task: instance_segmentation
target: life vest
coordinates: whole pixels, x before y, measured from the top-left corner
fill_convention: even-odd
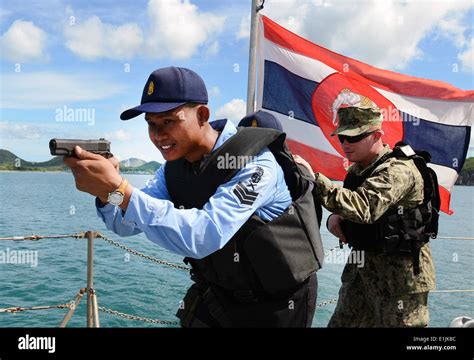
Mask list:
[[[391,208],[375,222],[371,224],[362,224],[347,220],[342,223],[342,228],[349,245],[354,249],[387,254],[409,254],[413,255],[415,275],[419,273],[419,255],[421,247],[431,239],[437,237],[440,201],[437,177],[435,172],[426,165],[431,159],[429,153],[422,151],[415,151],[407,145],[397,144],[393,151],[383,156],[361,175],[349,173],[344,181],[343,187],[354,191],[363,184],[365,180],[371,177],[374,170],[380,165],[391,158],[404,159],[411,159],[422,176],[424,184],[424,198],[422,203],[416,207],[407,209],[395,206]]]
[[[220,147],[202,162],[191,163],[184,159],[166,162],[165,174],[167,187],[171,200],[176,208],[193,208],[202,209],[216,191],[218,187],[232,179],[239,170],[245,166],[244,160],[236,162],[236,168],[223,168],[217,165],[221,156],[240,159],[250,159],[258,154],[266,147],[272,152],[283,171],[293,202],[279,217],[267,223],[255,214],[242,226],[223,248],[202,259],[184,258],[185,262],[192,265],[191,275],[194,281],[208,283],[226,290],[257,293],[261,292],[273,294],[294,289],[322,266],[324,256],[316,210],[322,210],[312,194],[313,184],[307,171],[295,163],[285,143],[285,134],[272,129],[256,128],[239,128],[237,133],[231,137]]]

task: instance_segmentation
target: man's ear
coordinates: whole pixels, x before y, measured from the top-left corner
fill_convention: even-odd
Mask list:
[[[204,123],[208,121],[210,117],[210,112],[209,108],[205,105],[199,105],[196,111],[197,112],[197,116],[199,123],[201,126],[205,124]]]
[[[375,132],[374,136],[374,140],[376,141],[380,140],[384,133],[381,129],[380,131]]]

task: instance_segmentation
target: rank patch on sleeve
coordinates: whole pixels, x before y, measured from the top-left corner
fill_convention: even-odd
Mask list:
[[[243,184],[240,182],[234,187],[233,192],[237,197],[241,204],[246,205],[252,205],[258,197],[258,193],[253,191],[249,189]]]

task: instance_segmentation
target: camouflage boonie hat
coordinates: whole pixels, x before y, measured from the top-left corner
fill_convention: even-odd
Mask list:
[[[356,136],[364,133],[382,128],[382,124],[383,116],[378,108],[342,107],[344,108],[339,108],[337,115],[339,120],[338,126],[331,136],[337,135]]]

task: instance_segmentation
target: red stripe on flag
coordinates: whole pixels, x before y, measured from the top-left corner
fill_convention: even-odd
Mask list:
[[[443,186],[439,186],[439,189],[441,201],[440,210],[444,212],[449,215],[451,215],[455,212],[450,208],[450,201],[451,195],[449,191],[445,188]]]
[[[386,70],[379,69],[354,59],[346,57],[315,44],[287,30],[265,16],[262,16],[264,25],[264,36],[270,41],[293,52],[315,59],[324,63],[339,72],[381,89],[397,93],[402,95],[443,100],[474,101],[474,90],[464,91],[444,82],[414,77]]]
[[[306,145],[290,139],[287,139],[286,141],[292,153],[300,156],[309,162],[314,172],[320,172],[332,179],[341,181],[345,178],[346,174],[344,167],[344,158],[331,154],[325,152]]]

